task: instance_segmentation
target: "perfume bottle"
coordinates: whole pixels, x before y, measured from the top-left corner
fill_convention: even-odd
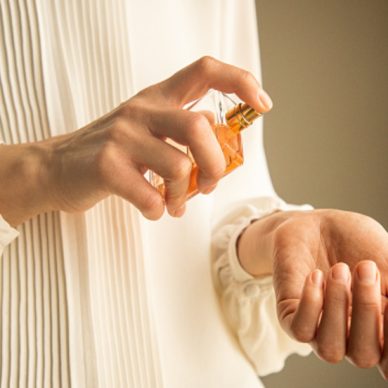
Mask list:
[[[205,96],[187,106],[186,109],[193,111],[203,111],[205,110],[214,112],[214,119],[213,130],[220,145],[225,158],[226,168],[223,176],[228,174],[243,163],[243,151],[240,131],[251,125],[254,120],[262,115],[245,103],[236,101],[237,97],[219,92],[211,89]],[[199,169],[188,147],[176,143],[168,138],[168,142],[188,155],[192,161],[192,167],[189,186],[187,194],[187,200],[199,193],[197,186],[197,177]],[[150,182],[157,189],[164,198],[166,191],[163,178],[150,170]]]

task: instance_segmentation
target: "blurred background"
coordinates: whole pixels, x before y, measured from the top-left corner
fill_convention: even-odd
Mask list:
[[[263,85],[274,99],[274,110],[265,117],[264,136],[267,157],[275,189],[282,198],[291,203],[309,203],[318,208],[339,208],[368,214],[388,228],[388,0],[292,0],[256,0],[263,79]],[[337,365],[326,364],[313,355],[307,358],[293,356],[288,359],[285,370],[262,379],[268,388],[317,388],[340,387],[344,388],[387,387],[376,368],[364,370],[354,367],[345,361]]]

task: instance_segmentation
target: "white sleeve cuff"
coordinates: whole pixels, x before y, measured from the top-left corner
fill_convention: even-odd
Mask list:
[[[307,356],[311,351],[311,346],[299,343],[289,337],[281,327],[277,317],[276,308],[276,299],[271,275],[257,279],[244,270],[239,261],[236,248],[236,241],[240,234],[253,220],[261,218],[277,210],[294,210],[303,211],[313,209],[308,205],[296,206],[287,204],[278,198],[265,197],[249,201],[233,211],[233,216],[228,215],[223,219],[228,221],[221,223],[215,228],[213,239],[213,275],[215,285],[227,323],[233,333],[237,338],[243,352],[256,371],[261,376],[281,370],[287,357],[293,353]]]
[[[12,228],[3,218],[0,214],[0,255],[1,255],[5,247],[9,244],[16,238],[18,237],[19,233],[16,229]]]

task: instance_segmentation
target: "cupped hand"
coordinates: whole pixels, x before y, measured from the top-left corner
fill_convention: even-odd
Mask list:
[[[157,219],[162,215],[165,205],[172,216],[181,216],[184,211],[184,205],[189,184],[192,163],[187,155],[164,141],[169,138],[183,145],[188,146],[199,168],[198,183],[199,190],[205,193],[210,191],[223,175],[225,168],[225,159],[211,127],[211,114],[194,112],[181,109],[185,104],[202,96],[210,89],[215,89],[229,93],[234,93],[258,111],[265,112],[271,108],[271,102],[252,74],[244,70],[221,62],[209,57],[203,57],[166,80],[143,90],[110,113],[76,132],[51,140],[52,160],[50,165],[51,199],[53,208],[68,211],[82,211],[90,207],[103,198],[111,194],[119,195],[133,204],[149,219]],[[145,179],[144,174],[149,168],[164,179],[166,188],[165,198]]]
[[[293,212],[277,228],[274,239],[273,264],[274,285],[276,292],[278,316],[283,327],[291,336],[300,341],[311,343],[317,354],[324,360],[335,363],[346,357],[354,364],[360,367],[370,367],[378,365],[384,377],[388,377],[388,309],[385,309],[388,289],[388,233],[378,222],[369,217],[357,213],[335,210],[318,210],[309,212]]]

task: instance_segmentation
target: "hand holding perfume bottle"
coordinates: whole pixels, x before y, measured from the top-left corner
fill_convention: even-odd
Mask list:
[[[244,129],[252,124],[254,120],[262,115],[247,104],[242,102],[236,102],[237,97],[219,92],[215,90],[210,90],[205,96],[190,104],[186,109],[193,111],[198,111],[202,112],[210,110],[214,116],[211,121],[213,131],[220,146],[225,159],[225,169],[223,176],[227,175],[239,166],[243,164],[243,150],[241,136],[240,132]],[[168,142],[187,154],[192,162],[192,167],[190,177],[190,181],[187,193],[186,200],[191,198],[200,192],[198,188],[198,176],[199,168],[189,148],[181,145],[169,139]],[[150,181],[158,190],[164,198],[166,194],[166,188],[163,178],[151,171],[150,172]]]
[[[268,112],[273,104],[253,75],[244,70],[209,57],[203,57],[161,82],[146,88],[105,115],[75,131],[39,142],[13,145],[0,145],[2,156],[0,174],[5,190],[0,190],[0,213],[13,227],[36,215],[48,211],[59,210],[67,212],[85,211],[109,195],[117,195],[131,203],[148,219],[155,220],[160,218],[166,208],[170,215],[178,217],[183,214],[185,201],[198,191],[205,192],[213,187],[220,178],[242,162],[241,140],[237,133],[255,118],[256,112]],[[211,89],[234,94],[251,107],[243,104],[234,108],[229,98],[219,92],[207,93]],[[161,195],[144,175],[150,169],[164,179],[154,177],[153,181],[165,195]],[[170,140],[184,147],[184,153],[169,144]],[[192,101],[197,101],[189,110],[183,108]],[[210,117],[209,109],[216,113],[214,119]],[[207,109],[207,113],[193,111]]]

